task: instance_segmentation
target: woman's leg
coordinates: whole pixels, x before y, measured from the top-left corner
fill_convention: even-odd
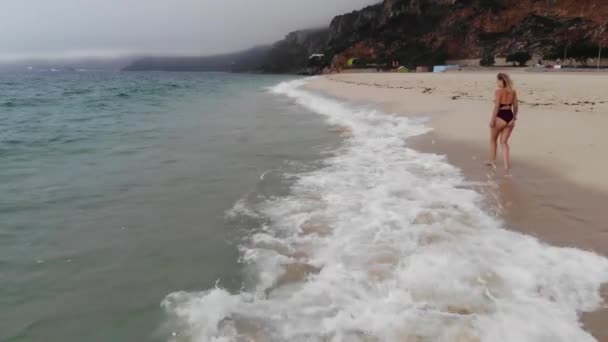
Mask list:
[[[514,129],[514,126],[506,126],[500,135],[500,140],[502,148],[504,165],[505,170],[509,171],[510,165],[510,150],[509,139]]]
[[[495,166],[494,164],[496,160],[497,154],[497,149],[498,139],[500,134],[502,130],[506,127],[507,123],[503,120],[499,118],[495,118],[495,126],[490,129],[490,150],[489,159],[487,165]]]

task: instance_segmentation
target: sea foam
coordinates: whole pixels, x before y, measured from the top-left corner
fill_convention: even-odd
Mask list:
[[[289,196],[270,199],[249,209],[241,200],[230,214],[257,215],[268,218],[261,227],[248,227],[255,231],[241,247],[243,264],[257,277],[254,285],[234,294],[218,287],[199,293],[171,293],[162,304],[174,324],[177,341],[491,341],[512,342],[535,341],[594,341],[593,337],[581,328],[578,312],[594,310],[602,303],[598,288],[608,280],[608,260],[592,253],[570,248],[552,247],[529,236],[504,229],[504,221],[483,210],[482,196],[466,186],[461,172],[439,155],[418,152],[407,147],[407,139],[430,131],[421,121],[353,106],[303,90],[306,79],[278,84],[271,92],[292,98],[297,104],[326,117],[328,124],[347,128],[349,132],[342,147],[326,160],[322,169],[298,175]]]

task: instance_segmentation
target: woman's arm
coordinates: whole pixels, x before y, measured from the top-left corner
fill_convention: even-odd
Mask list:
[[[500,90],[496,90],[495,93],[494,102],[494,106],[489,126],[491,127],[489,128],[493,128],[495,125],[496,118],[500,107]]]
[[[515,91],[514,95],[513,106],[514,119],[517,120],[518,110],[519,110],[517,93]]]

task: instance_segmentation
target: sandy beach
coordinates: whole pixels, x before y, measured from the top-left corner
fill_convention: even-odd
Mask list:
[[[535,236],[554,245],[580,248],[608,256],[608,228],[606,208],[608,201],[608,178],[605,174],[608,160],[605,156],[608,140],[605,130],[608,126],[608,75],[588,73],[532,73],[521,70],[510,69],[521,102],[519,119],[511,141],[512,169],[509,176],[505,177],[500,151],[496,170],[490,169],[482,164],[487,159],[489,134],[488,126],[492,105],[496,71],[411,74],[387,73],[346,73],[319,77],[306,85],[309,89],[353,102],[377,106],[388,113],[428,117],[433,132],[415,140],[415,147],[420,150],[446,155],[450,162],[462,169],[471,186],[486,196],[489,209],[507,220],[509,228]],[[608,341],[608,329],[602,322],[608,321],[608,310],[604,309],[584,316],[583,323],[598,341]],[[608,292],[604,287],[603,297],[608,299]]]

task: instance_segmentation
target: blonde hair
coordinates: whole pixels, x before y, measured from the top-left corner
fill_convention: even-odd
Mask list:
[[[497,79],[503,83],[504,89],[505,89],[510,93],[515,91],[515,90],[512,79],[511,79],[509,75],[505,73],[500,73],[497,75]]]

